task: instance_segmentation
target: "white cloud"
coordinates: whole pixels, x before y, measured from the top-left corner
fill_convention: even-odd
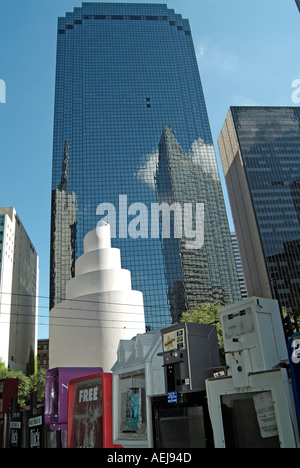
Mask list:
[[[143,164],[135,174],[136,177],[140,180],[146,183],[150,188],[155,189],[155,177],[157,169],[158,162],[159,156],[159,151],[157,150],[146,156],[144,166]]]
[[[206,71],[215,72],[228,75],[234,73],[238,70],[239,66],[239,58],[233,51],[223,48],[220,46],[212,43],[211,39],[205,38],[207,39],[203,39],[196,44],[196,54],[200,69],[200,72],[205,69]]]
[[[215,151],[213,145],[205,144],[203,140],[200,138],[193,142],[188,153],[193,163],[201,168],[201,170],[209,174],[214,178],[218,178],[218,171],[216,162]],[[155,191],[155,178],[157,170],[159,157],[159,151],[157,150],[145,156],[145,162],[138,170],[134,175],[136,176],[138,180],[142,181]]]
[[[191,148],[189,154],[191,157],[194,164],[200,166],[201,170],[206,173],[210,175],[212,178],[217,179],[218,177],[218,172],[216,160],[215,151],[213,145],[204,143],[204,141],[200,138],[192,143]]]

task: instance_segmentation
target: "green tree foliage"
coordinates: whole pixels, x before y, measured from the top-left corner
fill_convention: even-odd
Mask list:
[[[46,370],[42,369],[41,369],[29,377],[30,382],[31,392],[33,391],[37,391],[37,402],[42,403],[44,403],[45,395],[45,388],[46,374]]]
[[[32,347],[30,347],[30,351],[28,361],[26,368],[26,374],[29,376],[35,374],[37,370],[36,359],[34,353],[34,351]]]
[[[216,326],[218,339],[219,351],[221,364],[225,366],[225,357],[223,336],[221,322],[220,324],[218,311],[222,306],[219,302],[211,303],[205,302],[207,303],[203,303],[197,307],[187,311],[182,314],[180,322],[190,322],[202,324],[208,324]]]

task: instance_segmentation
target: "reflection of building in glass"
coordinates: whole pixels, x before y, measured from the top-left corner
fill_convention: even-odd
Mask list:
[[[117,233],[111,244],[122,250],[123,266],[132,272],[132,287],[143,292],[147,325],[158,327],[171,323],[170,302],[182,300],[182,287],[186,287],[187,278],[182,279],[180,270],[189,276],[188,282],[190,286],[203,282],[208,290],[198,297],[197,286],[194,290],[195,303],[210,299],[214,288],[229,302],[236,292],[231,293],[232,283],[221,283],[216,268],[217,263],[224,271],[232,267],[233,259],[226,263],[227,253],[231,246],[219,176],[189,22],[162,4],[83,3],[58,21],[56,86],[54,120],[53,169],[52,189],[56,191],[61,179],[62,149],[65,141],[69,141],[69,172],[68,179],[69,195],[75,192],[77,203],[75,252],[77,257],[81,255],[84,235],[95,228],[100,219],[96,212],[98,204],[109,203],[116,207]],[[164,126],[171,127],[182,149],[190,160],[197,162],[188,166],[194,172],[193,181],[198,177],[194,168],[199,163],[199,174],[208,174],[211,180],[201,183],[201,193],[208,192],[200,201],[211,205],[205,207],[210,234],[205,239],[205,253],[215,241],[218,258],[203,259],[200,266],[191,261],[191,268],[181,268],[178,245],[171,240],[162,252],[161,239],[151,237],[149,220],[149,237],[130,238],[126,231],[119,232],[119,223],[130,223],[132,217],[128,212],[128,219],[119,219],[119,195],[126,195],[128,206],[138,202],[146,205],[150,214],[152,204],[158,201],[155,183],[159,152],[159,144]],[[55,270],[55,277],[70,275],[69,262]],[[203,279],[199,272],[206,260],[215,264],[211,271],[208,265]],[[67,232],[75,218],[64,220]],[[191,181],[183,166],[184,181]],[[52,217],[55,218],[55,203],[52,204]],[[170,285],[170,276],[173,282],[173,292]],[[198,190],[190,186],[190,198],[193,190]],[[52,249],[56,249],[52,239]]]
[[[298,240],[283,243],[283,252],[273,256],[268,257],[267,264],[271,272],[271,276],[274,289],[274,294],[275,298],[279,292],[280,301],[283,305],[287,306],[290,312],[300,313],[300,300],[299,302],[300,294],[300,239]]]
[[[300,0],[295,0],[297,6],[299,10],[300,13]]]
[[[68,188],[69,142],[65,142],[60,182],[56,189],[52,190],[51,234],[50,272],[50,308],[65,298],[66,284],[67,280],[74,276],[75,254],[76,228],[76,196],[75,192],[69,193]]]
[[[298,217],[299,222],[300,224],[300,179],[296,180],[294,180],[292,181],[290,186],[291,188],[291,192],[296,212]]]
[[[202,302],[213,302],[230,303],[241,298],[228,227],[227,219],[220,184],[215,171],[210,171],[201,160],[201,152],[197,152],[187,155],[180,146],[173,133],[165,126],[160,145],[159,160],[156,179],[159,203],[166,203],[170,206],[178,202],[179,211],[174,214],[172,228],[175,229],[174,224],[176,218],[178,228],[182,234],[179,238],[162,239],[164,260],[166,268],[166,278],[173,322],[177,322],[183,311],[195,307]],[[192,218],[187,215],[186,206],[191,206],[193,213]],[[196,204],[198,204],[198,216],[196,216]]]
[[[227,116],[218,140],[234,219],[249,296],[273,297],[279,299],[281,306],[285,306],[288,312],[298,312],[300,304],[300,257],[299,253],[300,234],[299,211],[300,187],[300,107],[232,107]]]
[[[238,275],[241,293],[243,299],[248,297],[247,296],[247,289],[244,275],[242,263],[236,234],[235,232],[231,232],[231,237],[233,248],[236,266]]]

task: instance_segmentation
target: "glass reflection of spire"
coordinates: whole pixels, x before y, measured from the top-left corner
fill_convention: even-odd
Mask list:
[[[64,149],[64,153],[62,167],[62,172],[61,181],[58,187],[59,190],[67,192],[68,188],[68,172],[69,152],[69,142],[67,141],[65,141]]]

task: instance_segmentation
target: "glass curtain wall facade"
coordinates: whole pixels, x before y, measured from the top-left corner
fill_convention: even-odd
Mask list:
[[[178,317],[182,311],[197,303],[214,299],[227,303],[240,299],[238,282],[225,207],[202,88],[190,28],[189,21],[162,4],[85,3],[58,20],[56,86],[55,99],[52,189],[51,260],[50,308],[65,298],[61,284],[73,276],[74,260],[83,253],[83,236],[96,227],[102,216],[113,226],[112,245],[121,249],[123,268],[128,268],[132,275],[132,287],[144,293],[146,324],[156,328],[172,322],[172,316]],[[188,191],[187,197],[175,198],[180,203],[186,199],[204,204],[205,229],[204,244],[198,250],[190,249],[187,266],[183,265],[182,247],[178,239],[164,239],[151,232],[151,206],[164,200],[163,192],[158,190],[158,181],[162,179],[163,166],[169,193],[174,193],[182,183],[181,191]],[[174,138],[181,156],[175,155],[173,166],[177,177],[171,178],[168,165],[172,158],[170,150],[162,150],[160,142],[167,139],[166,128],[169,136],[168,142]]]
[[[249,297],[255,295],[277,299],[291,315],[300,311],[300,107],[232,107],[229,111],[218,140],[238,240],[244,269]]]
[[[237,269],[240,286],[241,294],[243,299],[245,299],[248,297],[247,293],[247,289],[245,280],[243,268],[241,259],[239,247],[237,237],[235,232],[231,232],[231,237],[234,253],[235,260]]]

